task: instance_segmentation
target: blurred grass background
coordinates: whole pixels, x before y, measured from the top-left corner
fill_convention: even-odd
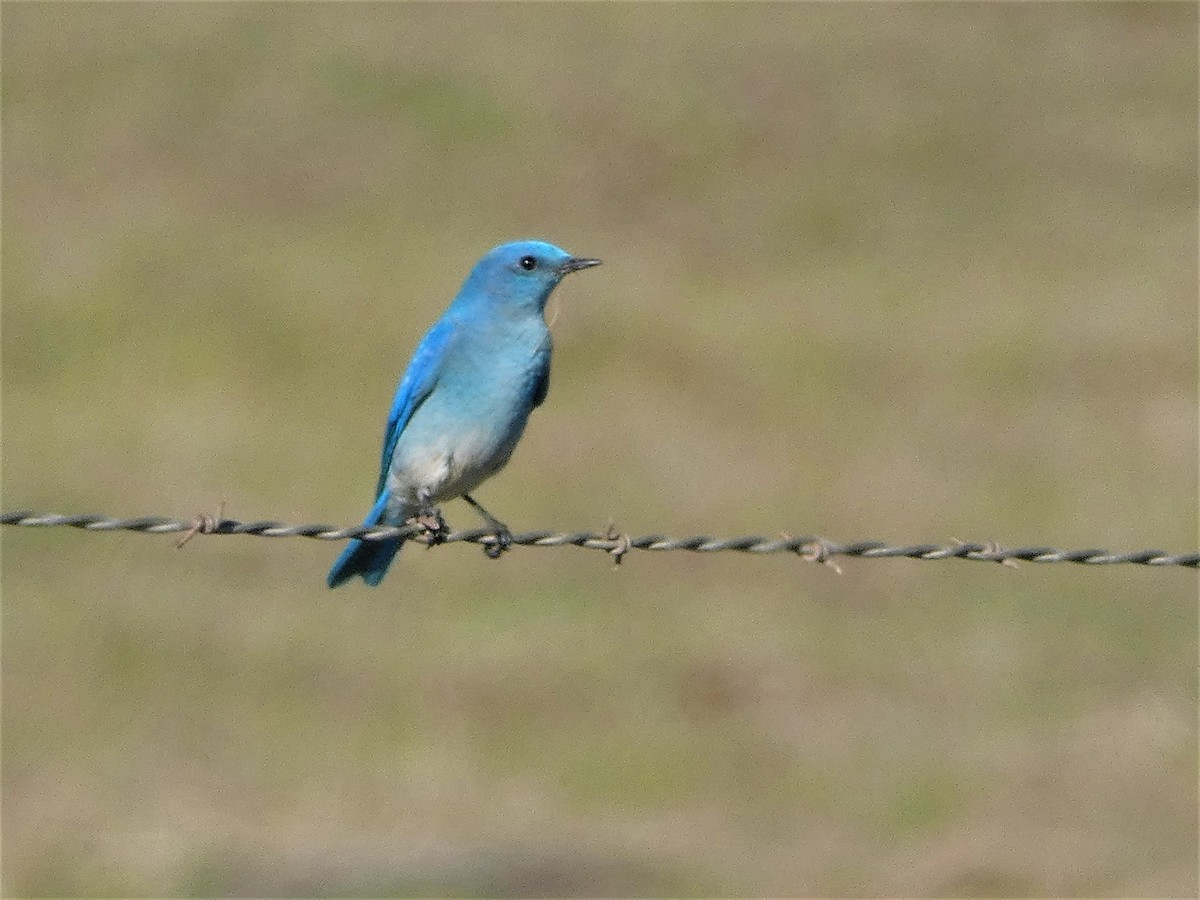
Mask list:
[[[818,532],[835,539],[949,540],[1191,550],[1197,537],[1197,7],[1193,4],[555,5],[6,4],[3,13],[3,508],[189,516],[227,497],[232,518],[355,523],[369,506],[385,409],[413,345],[484,250],[505,239],[535,235],[607,262],[559,290],[554,384],[511,465],[479,497],[513,526],[720,534]],[[9,529],[3,532],[3,888],[6,895],[362,894],[1195,895],[1197,578],[1189,571],[848,560],[843,577],[791,558],[631,556],[617,572],[602,554],[518,549],[494,564],[473,548],[408,549],[381,590],[323,588],[335,546],[297,540],[203,537],[177,553],[170,538]],[[473,511],[453,503],[451,524],[474,525]]]

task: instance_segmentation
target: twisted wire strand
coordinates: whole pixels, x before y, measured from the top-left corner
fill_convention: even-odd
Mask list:
[[[838,545],[815,535],[772,538],[756,535],[728,538],[700,535],[674,538],[659,534],[631,537],[610,530],[605,533],[582,531],[575,532],[531,531],[511,533],[508,544],[537,547],[575,546],[606,551],[618,561],[630,550],[657,551],[684,550],[703,553],[729,551],[760,554],[791,552],[810,560],[832,564],[832,557],[841,556],[870,559],[899,557],[923,560],[964,559],[1009,564],[1019,561],[1042,563],[1068,562],[1091,565],[1130,564],[1200,568],[1200,553],[1171,554],[1160,550],[1113,552],[1103,549],[1066,550],[1045,546],[1006,548],[993,543],[955,542],[949,545],[930,544],[890,545],[881,541],[861,541]],[[408,538],[431,543],[475,543],[489,550],[499,550],[500,541],[490,528],[466,529],[435,537],[424,525],[337,527],[325,524],[291,525],[273,521],[245,522],[203,515],[187,520],[158,516],[116,518],[98,514],[65,515],[25,511],[0,513],[0,525],[36,527],[66,526],[91,531],[126,531],[156,534],[185,533],[179,547],[195,534],[254,535],[265,537],[304,537],[321,540]]]

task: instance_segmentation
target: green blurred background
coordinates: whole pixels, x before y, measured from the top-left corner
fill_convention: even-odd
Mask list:
[[[1197,8],[1195,4],[815,5],[6,4],[3,13],[3,508],[190,516],[227,500],[231,518],[356,523],[369,505],[386,407],[411,349],[482,251],[505,239],[535,235],[607,263],[559,289],[554,384],[509,468],[478,496],[514,527],[720,534],[820,533],[833,538],[1193,550],[1197,537]],[[619,569],[595,551],[517,549],[495,563],[470,546],[407,550],[381,589],[323,587],[336,546],[297,539],[199,538],[181,552],[168,537],[7,528],[3,534],[3,885],[6,895],[361,894],[1192,895],[1197,883],[1196,573],[1182,570],[847,560],[843,576],[795,558],[632,554]],[[450,503],[452,525],[475,526],[473,511]]]

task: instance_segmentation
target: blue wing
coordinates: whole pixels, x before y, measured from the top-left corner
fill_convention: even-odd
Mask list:
[[[387,420],[381,457],[381,469],[376,491],[377,496],[383,493],[397,440],[416,410],[429,395],[436,383],[441,369],[441,362],[454,334],[454,326],[444,317],[428,331],[418,346],[399,385]]]

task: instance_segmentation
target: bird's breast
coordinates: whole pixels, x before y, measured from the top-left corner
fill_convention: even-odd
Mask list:
[[[393,492],[413,497],[423,488],[440,502],[471,491],[507,463],[526,425],[537,387],[544,373],[549,351],[548,341],[539,341],[535,330],[527,329],[511,334],[466,335],[456,349],[455,359],[445,361],[434,389],[414,413],[397,441],[388,480]]]

